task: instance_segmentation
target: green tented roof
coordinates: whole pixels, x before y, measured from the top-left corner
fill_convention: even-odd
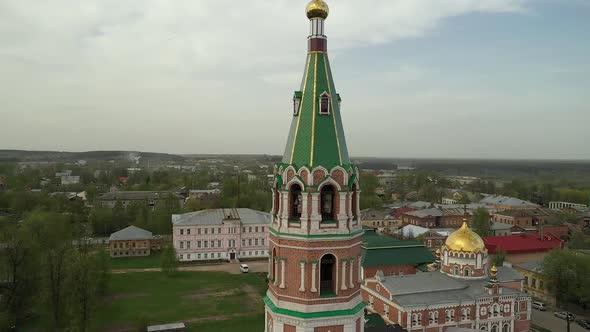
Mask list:
[[[308,53],[304,76],[301,86],[301,104],[299,114],[293,116],[288,138],[282,162],[286,164],[294,164],[298,167],[305,166],[322,166],[330,169],[337,165],[351,164],[345,139],[340,111],[339,98],[335,88],[327,53],[317,52]],[[319,115],[319,99],[322,92],[327,92],[331,95],[330,114],[326,115]]]

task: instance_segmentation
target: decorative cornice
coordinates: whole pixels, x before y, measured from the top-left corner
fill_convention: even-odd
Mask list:
[[[324,311],[320,312],[311,312],[309,313],[286,309],[280,308],[276,306],[268,296],[266,296],[262,299],[270,310],[276,313],[299,318],[309,319],[327,317],[345,316],[354,315],[361,311],[366,307],[366,303],[361,302],[354,307],[350,309],[342,310]]]

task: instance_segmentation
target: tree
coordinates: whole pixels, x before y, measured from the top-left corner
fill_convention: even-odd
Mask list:
[[[585,308],[590,307],[590,295],[588,290],[590,287],[590,278],[587,277],[590,275],[590,258],[586,255],[582,255],[570,250],[554,249],[545,258],[543,262],[543,272],[547,279],[547,285],[560,303],[571,302],[578,304]]]
[[[99,275],[95,257],[84,247],[79,250],[74,251],[70,257],[71,263],[69,267],[67,284],[69,292],[68,297],[69,302],[68,304],[71,326],[76,331],[84,332],[88,330],[96,304]]]
[[[499,248],[498,248],[495,253],[496,254],[492,256],[492,264],[496,266],[502,266],[506,258],[506,252]]]
[[[39,280],[37,275],[38,257],[38,250],[32,240],[30,235],[24,228],[20,228],[13,224],[7,224],[0,231],[0,242],[3,246],[0,250],[0,275],[4,279],[0,284],[0,312],[5,312],[4,319],[10,326],[14,326],[29,313],[32,307],[36,296],[38,292]]]
[[[178,263],[175,250],[172,246],[168,246],[163,249],[161,260],[161,268],[163,273],[170,277],[174,275],[177,271]]]
[[[484,208],[480,207],[474,211],[473,216],[472,227],[473,231],[482,237],[489,235],[490,231],[490,217],[488,211]]]
[[[52,325],[57,328],[62,326],[64,316],[65,288],[66,271],[68,263],[68,259],[72,246],[73,235],[69,218],[65,215],[51,212],[33,212],[27,216],[23,226],[26,232],[32,235],[32,239],[38,246],[39,251],[38,255],[40,259],[39,266],[39,273],[41,281],[41,300],[45,308],[49,308],[52,321]]]

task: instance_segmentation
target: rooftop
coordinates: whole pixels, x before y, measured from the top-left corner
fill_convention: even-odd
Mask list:
[[[111,234],[108,241],[138,240],[144,240],[153,238],[152,233],[146,230],[139,228],[135,226],[129,226],[125,228]]]
[[[514,207],[521,206],[539,207],[540,206],[529,201],[522,200],[517,198],[513,197],[498,195],[488,195],[481,200],[480,203],[491,205],[495,205],[514,206]]]
[[[434,262],[435,259],[431,252],[419,241],[403,241],[387,236],[377,234],[371,230],[365,230],[365,234],[362,245],[363,251],[362,266],[402,265],[409,264],[416,265]]]
[[[546,233],[541,236],[535,233],[530,234],[525,233],[521,234],[504,236],[492,236],[484,237],[483,240],[490,254],[494,254],[498,248],[499,248],[508,253],[536,252],[537,251],[547,251],[552,249],[561,247],[562,241],[557,237],[549,233]]]
[[[246,208],[237,208],[232,209],[208,209],[189,213],[172,215],[172,220],[173,226],[206,225],[220,225],[228,221],[239,221],[243,224],[270,224],[272,220],[272,215],[269,213]]]
[[[541,261],[531,261],[522,263],[518,264],[515,264],[514,266],[525,270],[539,273],[543,273],[543,265]]]

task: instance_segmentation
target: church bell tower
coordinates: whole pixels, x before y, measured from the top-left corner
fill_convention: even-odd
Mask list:
[[[265,299],[265,332],[362,332],[364,328],[363,315],[365,306],[360,295],[361,273],[361,246],[363,233],[360,221],[359,197],[360,193],[358,167],[352,164],[348,154],[341,117],[341,99],[335,87],[327,53],[327,38],[325,34],[324,25],[329,13],[329,8],[323,0],[313,0],[305,7],[309,23],[308,50],[304,73],[300,89],[293,94],[291,125],[283,158],[274,168],[272,223],[269,229],[269,288]]]

